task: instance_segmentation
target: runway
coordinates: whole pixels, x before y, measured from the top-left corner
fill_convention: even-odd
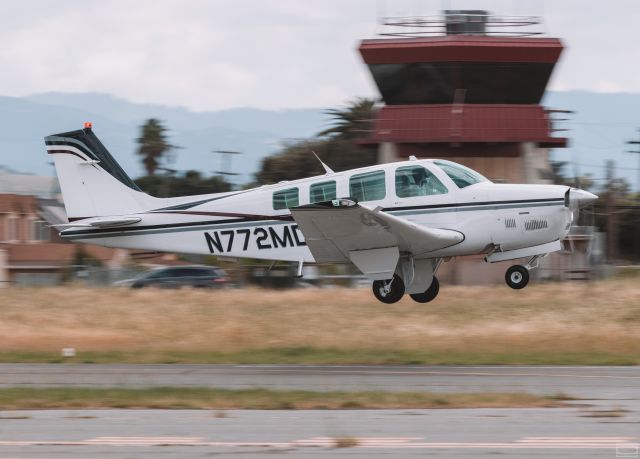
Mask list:
[[[629,458],[637,453],[640,434],[636,415],[625,418],[602,418],[588,417],[577,408],[564,409],[386,410],[319,411],[228,411],[223,414],[207,411],[100,410],[96,411],[31,411],[4,413],[0,417],[0,459],[17,458],[80,458],[85,459],[106,457],[121,459],[134,457],[173,458],[208,458],[215,455],[249,457],[269,456],[310,457],[331,454],[342,456],[383,457],[538,457],[612,458],[625,452]],[[338,448],[340,440],[346,447]]]
[[[15,386],[78,386],[101,387],[151,387],[164,386],[185,387],[194,386],[238,389],[243,388],[261,387],[273,389],[340,390],[430,391],[435,392],[524,392],[547,395],[561,393],[583,398],[612,400],[640,399],[640,367],[508,366],[353,366],[263,365],[113,365],[91,364],[0,364],[0,387]]]
[[[0,412],[0,459],[125,458],[135,457],[174,458],[205,458],[213,455],[251,457],[273,454],[295,457],[314,457],[327,454],[374,457],[550,457],[640,457],[640,367],[487,366],[475,367],[411,366],[190,365],[1,364],[0,369],[0,386],[108,387],[201,386],[232,388],[265,387],[273,389],[430,391],[437,392],[524,392],[544,394],[562,393],[581,398],[568,408],[527,409],[341,410],[278,411],[232,410],[223,412],[186,410],[65,410]],[[347,448],[337,448],[340,439],[346,439]]]

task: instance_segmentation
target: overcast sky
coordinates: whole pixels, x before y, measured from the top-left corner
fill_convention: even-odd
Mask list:
[[[566,49],[553,77],[551,89],[562,90],[578,89],[605,92],[640,92],[640,0],[613,0],[609,2],[582,0],[474,0],[135,0],[0,0],[0,95],[16,96],[52,91],[109,93],[132,101],[184,106],[196,110],[213,110],[234,107],[286,108],[339,106],[358,96],[375,96],[377,92],[356,50],[360,39],[375,37],[379,17],[394,15],[434,15],[444,7],[486,9],[498,14],[531,14],[544,16],[544,32],[563,39]]]

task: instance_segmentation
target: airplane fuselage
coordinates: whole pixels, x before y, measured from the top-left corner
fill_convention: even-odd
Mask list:
[[[212,255],[301,262],[315,261],[296,222],[291,216],[290,207],[359,194],[358,204],[371,209],[380,208],[384,212],[425,227],[454,230],[465,236],[461,242],[443,249],[414,254],[414,258],[438,258],[486,253],[497,246],[503,252],[561,240],[567,233],[573,217],[564,197],[568,187],[552,185],[521,185],[495,184],[485,179],[460,187],[435,160],[417,160],[393,163],[279,183],[232,193],[173,198],[170,205],[126,216],[141,218],[138,223],[121,227],[97,228],[71,228],[60,233],[65,239],[113,247]],[[412,168],[426,168],[435,183],[425,196],[415,183],[403,185],[402,181]],[[371,190],[365,188],[376,181]]]

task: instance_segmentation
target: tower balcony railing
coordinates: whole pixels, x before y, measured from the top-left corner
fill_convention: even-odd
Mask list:
[[[440,15],[404,17],[385,17],[380,20],[381,30],[379,35],[384,36],[409,38],[451,35],[470,35],[512,37],[526,37],[544,34],[540,29],[542,22],[541,17],[533,16],[497,16],[481,10],[446,10]]]

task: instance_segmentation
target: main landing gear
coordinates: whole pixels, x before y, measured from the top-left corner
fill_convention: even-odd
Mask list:
[[[431,301],[435,299],[439,292],[439,283],[438,279],[434,276],[431,284],[425,292],[417,294],[410,294],[410,297],[415,301],[419,303],[426,303]]]
[[[392,304],[398,302],[403,296],[405,292],[405,286],[403,280],[395,273],[393,279],[387,280],[378,280],[374,281],[372,287],[374,295],[381,302],[388,304]]]
[[[415,301],[419,303],[426,303],[434,300],[437,296],[439,292],[439,283],[435,275],[443,260],[442,258],[432,259],[420,259],[416,260],[409,256],[401,258],[391,279],[373,281],[372,289],[375,297],[383,303],[390,304],[398,302],[407,293]]]
[[[374,281],[372,287],[375,297],[380,301],[387,304],[392,304],[398,302],[403,296],[405,292],[405,285],[403,281],[398,275],[394,275],[393,279],[387,280],[382,280]],[[419,303],[426,303],[435,299],[439,292],[439,284],[438,280],[434,275],[431,285],[425,292],[416,294],[410,294],[409,296],[415,301]]]

